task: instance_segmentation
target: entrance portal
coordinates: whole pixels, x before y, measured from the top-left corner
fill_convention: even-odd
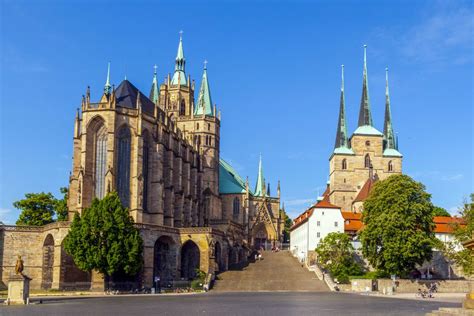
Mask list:
[[[200,252],[198,247],[193,241],[189,240],[182,246],[181,255],[181,277],[190,280],[194,279],[197,275],[197,271],[196,270],[200,268]]]
[[[174,279],[173,275],[175,270],[176,264],[176,255],[174,243],[171,237],[166,236],[162,236],[155,242],[154,249],[154,271],[153,280],[155,280],[155,277],[159,277],[162,286],[165,286]]]
[[[254,246],[256,249],[260,249],[261,247],[265,248],[265,244],[267,240],[267,234],[264,226],[260,228],[260,230],[256,233],[254,241]]]

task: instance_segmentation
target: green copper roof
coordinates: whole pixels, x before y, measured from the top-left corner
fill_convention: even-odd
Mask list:
[[[383,134],[372,126],[366,125],[362,126],[359,126],[354,132],[355,135],[368,135],[383,136]]]
[[[335,154],[341,154],[354,155],[354,153],[352,149],[351,148],[343,147],[337,147],[339,148],[335,148],[333,152]]]
[[[109,95],[111,91],[112,85],[111,87],[110,80],[110,61],[108,64],[108,68],[106,82],[104,88],[104,93],[107,95]]]
[[[384,149],[398,149],[397,146],[391,118],[391,111],[389,91],[388,80],[388,67],[386,70],[386,103],[385,107],[384,130]]]
[[[175,71],[172,78],[171,83],[173,85],[178,85],[178,84],[186,86],[187,84],[187,80],[185,72],[185,63],[186,63],[184,55],[182,40],[182,36],[180,34],[180,39],[177,54],[175,61]]]
[[[262,158],[260,155],[258,174],[257,181],[254,193],[255,196],[264,196],[265,194],[265,180],[263,175]]]
[[[206,115],[211,116],[213,115],[212,106],[212,102],[209,84],[207,74],[207,70],[206,61],[205,63],[201,85],[199,93],[198,100],[197,104],[195,108],[194,115]]]
[[[345,113],[345,106],[344,83],[344,65],[341,66],[342,77],[340,101],[340,107],[338,123],[337,132],[336,131],[335,151],[340,148],[342,149],[344,148],[349,149],[349,144],[347,134],[347,127]]]
[[[150,93],[150,100],[157,104],[158,102],[159,95],[157,77],[157,67],[155,64],[154,69],[154,73],[153,78],[152,85]]]
[[[387,148],[389,149],[385,149],[383,153],[383,156],[389,156],[398,157],[402,157],[403,155],[395,149],[393,149]]]
[[[361,99],[359,117],[358,126],[362,126],[366,125],[373,126],[370,107],[370,103],[368,83],[367,64],[366,53],[366,49],[367,45],[364,45],[364,57],[363,80],[363,86]]]
[[[238,173],[234,170],[232,166],[222,159],[219,159],[219,193],[224,194],[235,194],[246,193],[246,185]]]

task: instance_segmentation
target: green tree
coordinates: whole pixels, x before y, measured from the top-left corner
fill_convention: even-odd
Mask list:
[[[460,209],[459,214],[463,220],[464,224],[463,226],[458,223],[454,224],[453,230],[455,238],[453,241],[445,243],[439,242],[437,248],[451,261],[460,266],[466,275],[474,275],[474,261],[472,258],[472,251],[465,248],[461,248],[462,243],[473,238],[474,228],[474,194],[470,194],[471,202],[465,201]]]
[[[59,221],[67,221],[68,219],[68,209],[67,205],[68,195],[68,188],[66,187],[62,187],[61,186],[60,191],[63,195],[63,199],[56,200],[55,206],[55,210],[58,222]]]
[[[451,215],[447,210],[441,207],[435,206],[434,207],[433,212],[433,216],[448,216],[450,217]]]
[[[283,242],[287,243],[290,242],[290,230],[293,224],[293,222],[289,216],[288,216],[284,210],[281,210],[283,219],[284,219],[283,241]]]
[[[344,233],[330,233],[320,242],[315,250],[318,256],[318,261],[322,267],[330,271],[331,274],[340,282],[344,283],[348,281],[350,275],[359,275],[363,273],[362,268],[357,263],[354,258],[354,249],[351,243],[351,241],[348,235]]]
[[[56,200],[51,193],[46,193],[43,192],[39,193],[25,193],[25,199],[20,200],[13,203],[14,207],[21,210],[20,216],[16,223],[17,225],[21,225],[40,226],[53,222],[54,209],[56,204]]]
[[[128,209],[123,207],[116,192],[112,192],[101,200],[94,199],[90,208],[83,210],[82,216],[76,213],[69,232],[64,241],[64,247],[67,253],[73,257],[75,263],[81,270],[88,271],[95,270],[105,275],[111,276],[116,273],[124,273],[128,275],[134,275],[141,269],[142,263],[142,241],[138,229],[134,227],[134,223],[132,218],[129,214]]]
[[[376,183],[364,204],[363,218],[364,228],[361,234],[362,250],[365,257],[375,269],[385,273],[405,276],[414,269],[417,264],[421,264],[426,260],[430,260],[432,256],[432,248],[435,243],[433,216],[433,206],[430,200],[430,194],[426,193],[424,185],[415,181],[406,175],[393,175],[382,181]]]

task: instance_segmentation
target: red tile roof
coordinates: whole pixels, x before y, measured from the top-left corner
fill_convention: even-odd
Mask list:
[[[365,201],[367,198],[373,186],[378,180],[378,178],[376,177],[371,177],[366,181],[364,185],[361,189],[356,197],[353,202]]]
[[[434,216],[433,220],[435,224],[435,228],[434,232],[437,233],[453,233],[454,229],[457,225],[457,224],[461,226],[465,226],[465,221],[461,218],[456,217],[440,216]]]
[[[347,212],[341,212],[342,215],[344,219],[344,230],[347,232],[356,232],[360,230],[363,226],[362,219],[362,215],[361,213]]]

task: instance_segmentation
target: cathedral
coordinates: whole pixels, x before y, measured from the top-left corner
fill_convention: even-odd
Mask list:
[[[110,63],[102,95],[95,103],[88,88],[75,117],[73,141],[73,164],[69,179],[68,211],[71,222],[76,212],[81,213],[96,198],[100,199],[112,191],[117,191],[123,205],[127,207],[142,235],[144,263],[143,270],[133,281],[150,288],[158,276],[164,284],[195,278],[197,269],[211,274],[244,265],[251,250],[266,244],[277,244],[283,240],[284,214],[280,207],[280,182],[276,189],[276,195],[270,195],[270,185],[266,181],[260,156],[256,186],[251,188],[248,178],[244,181],[231,165],[220,157],[220,134],[221,118],[220,111],[212,100],[206,62],[199,90],[195,99],[196,83],[187,72],[182,36],[180,36],[173,74],[167,76],[162,84],[158,83],[156,65],[149,94],[142,92],[126,78],[116,87],[110,82]],[[56,222],[42,227],[5,227],[1,229],[2,281],[7,279],[18,255],[22,255],[25,265],[25,271],[32,279],[31,288],[59,289],[76,288],[101,288],[104,284],[102,275],[80,271],[62,247],[62,242],[68,231],[70,222]]]
[[[358,126],[350,138],[348,137],[345,110],[344,75],[344,66],[342,66],[342,78],[339,115],[334,149],[329,159],[329,178],[328,187],[324,195],[328,202],[340,207],[343,211],[361,213],[363,204],[374,182],[385,179],[391,175],[402,173],[402,155],[398,150],[398,139],[395,135],[392,123],[390,100],[388,82],[388,68],[386,72],[385,108],[384,126],[383,133],[376,129],[373,124],[369,92],[367,68],[366,47],[365,45],[364,52],[362,93],[358,121]]]

